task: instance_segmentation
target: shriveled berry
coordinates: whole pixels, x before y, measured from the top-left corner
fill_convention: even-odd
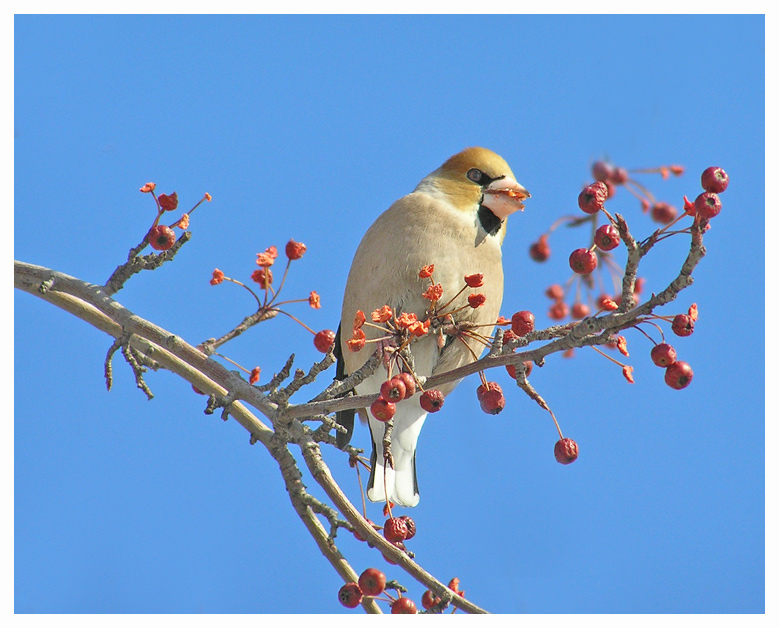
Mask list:
[[[672,345],[665,343],[661,343],[654,346],[651,351],[650,356],[654,364],[660,367],[668,367],[676,361],[676,351]]]
[[[528,311],[520,311],[512,314],[511,325],[512,331],[519,337],[525,336],[530,332],[534,330],[534,326],[535,318],[532,312]]]
[[[409,515],[404,515],[398,518],[405,522],[407,529],[405,540],[409,540],[415,536],[416,530],[416,526],[414,521]]]
[[[692,317],[687,314],[679,314],[674,317],[672,324],[672,331],[678,336],[684,337],[689,336],[694,332],[694,321]]]
[[[651,206],[651,216],[654,221],[663,224],[667,224],[673,221],[676,217],[678,213],[675,207],[665,202],[657,202]]]
[[[420,405],[426,412],[433,413],[440,410],[444,403],[444,395],[439,389],[429,389],[422,393],[420,397]]]
[[[175,232],[168,226],[159,224],[152,228],[151,228],[147,236],[149,244],[154,250],[164,251],[170,249],[174,244],[176,239]]]
[[[335,340],[335,333],[331,330],[326,329],[318,332],[314,338],[314,344],[317,350],[323,353],[328,353],[333,345]]]
[[[562,438],[556,442],[554,449],[554,454],[557,461],[562,464],[570,464],[578,458],[579,451],[578,444],[573,439],[567,438]]]
[[[618,246],[620,242],[620,237],[618,229],[611,223],[600,226],[596,231],[594,237],[594,243],[601,251],[608,251],[612,250]]]
[[[421,603],[424,609],[428,610],[440,603],[441,599],[440,597],[434,595],[431,590],[426,590],[422,597]]]
[[[721,167],[708,167],[702,174],[701,179],[701,183],[704,190],[718,194],[724,192],[728,186],[729,180],[727,173]]]
[[[550,319],[559,321],[565,319],[568,315],[569,310],[568,305],[563,301],[561,300],[554,303],[550,308],[548,312],[548,315]]]
[[[606,181],[612,178],[615,169],[607,162],[600,160],[593,163],[592,168],[592,172],[593,178],[599,181]]]
[[[578,197],[578,205],[581,210],[588,214],[594,214],[603,209],[604,203],[608,196],[608,189],[607,184],[602,181],[597,181],[583,188]]]
[[[383,572],[375,568],[367,568],[360,576],[358,580],[359,587],[363,595],[373,597],[380,595],[384,591],[386,583],[386,577]]]
[[[412,374],[404,372],[396,376],[404,383],[405,389],[405,399],[409,398],[415,394],[416,390],[416,382]]]
[[[408,530],[406,523],[402,518],[391,517],[385,521],[384,528],[384,537],[391,542],[403,541],[407,538]]]
[[[569,264],[572,270],[577,274],[586,275],[592,272],[597,267],[597,257],[594,251],[584,248],[580,248],[573,251],[569,258]]]
[[[381,397],[380,397],[371,404],[370,409],[371,413],[378,421],[385,422],[389,421],[394,416],[396,408],[395,404]]]
[[[400,597],[391,604],[391,614],[417,614],[417,609],[415,604],[409,597]]]
[[[675,361],[674,363],[667,367],[664,378],[667,385],[678,390],[685,388],[691,383],[693,376],[693,370],[687,362],[681,361]]]
[[[534,261],[543,262],[549,258],[551,254],[551,249],[548,243],[548,239],[546,235],[541,235],[538,240],[531,245],[530,250],[530,256]]]
[[[380,388],[380,395],[385,400],[394,403],[406,398],[406,388],[404,382],[397,376],[395,376],[390,379],[383,382]]]
[[[178,205],[177,193],[173,192],[172,194],[168,195],[164,194],[160,194],[158,197],[160,208],[164,211],[172,211],[176,209]]]
[[[300,242],[297,242],[291,239],[286,245],[285,250],[286,256],[291,260],[297,260],[301,258],[307,249],[306,245]]]
[[[694,202],[696,213],[699,217],[706,219],[710,219],[719,214],[722,206],[719,198],[717,194],[713,192],[704,192],[697,197]]]
[[[354,608],[358,606],[362,600],[363,594],[358,584],[354,582],[349,582],[341,587],[338,593],[339,602],[344,606],[348,608]]]
[[[581,319],[589,315],[590,309],[588,305],[582,302],[577,302],[572,306],[571,313],[572,318],[577,319]]]

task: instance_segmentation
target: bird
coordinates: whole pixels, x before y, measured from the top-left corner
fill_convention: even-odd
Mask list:
[[[423,295],[430,286],[440,284],[442,295],[438,302],[445,312],[454,312],[447,322],[466,327],[471,323],[482,337],[491,337],[500,312],[504,281],[501,250],[508,215],[524,208],[523,201],[530,197],[503,158],[489,149],[470,146],[449,158],[420,182],[412,192],[396,201],[373,222],[359,243],[348,275],[334,351],[337,359],[336,378],[342,380],[359,369],[377,349],[386,334],[370,323],[361,327],[367,342],[349,348],[359,311],[371,321],[371,313],[388,306],[395,317],[407,312],[430,325],[431,299]],[[416,467],[417,440],[428,413],[420,404],[420,390],[415,395],[396,404],[391,437],[391,461],[385,460],[383,444],[385,426],[366,409],[358,410],[363,419],[367,415],[372,444],[371,471],[366,494],[371,501],[388,501],[395,505],[415,507],[420,499]],[[475,361],[487,347],[471,334],[444,335],[440,319],[435,319],[427,332],[409,345],[417,382]],[[357,395],[375,394],[388,378],[387,359],[383,365],[353,388]],[[337,445],[344,450],[352,438],[355,410],[337,412],[337,421],[342,427],[336,434]],[[471,289],[463,290],[465,276],[480,275],[484,284],[475,289],[486,298],[480,307],[469,307],[468,296],[476,293]],[[460,380],[438,386],[444,397],[456,387]],[[419,275],[424,268],[433,269],[430,279]],[[403,365],[395,359],[395,372]]]

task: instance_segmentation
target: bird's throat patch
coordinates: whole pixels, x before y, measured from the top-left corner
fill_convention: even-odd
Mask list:
[[[496,235],[501,227],[502,221],[487,207],[483,205],[479,205],[478,216],[479,221],[484,230],[490,235]]]

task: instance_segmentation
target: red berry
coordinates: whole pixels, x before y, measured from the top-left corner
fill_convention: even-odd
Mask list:
[[[416,382],[412,374],[404,372],[396,376],[402,381],[405,387],[405,399],[409,398],[415,394],[416,390]]]
[[[572,307],[571,314],[574,319],[581,319],[589,315],[590,309],[588,305],[584,303],[580,302],[576,302]]]
[[[433,413],[440,410],[444,403],[444,395],[439,389],[429,389],[420,395],[420,405],[426,412]]]
[[[487,382],[486,388],[482,383],[477,389],[477,397],[480,403],[481,409],[486,413],[495,415],[499,413],[505,408],[505,399],[500,385],[496,382]]]
[[[674,317],[672,324],[672,331],[677,335],[683,337],[690,336],[694,330],[694,321],[691,316],[684,314],[679,314]]]
[[[348,608],[354,608],[358,606],[362,600],[363,594],[358,584],[354,582],[349,582],[341,587],[338,593],[339,602],[344,606]]]
[[[406,398],[406,390],[404,382],[399,377],[395,376],[388,380],[387,380],[381,384],[380,390],[380,394],[383,399],[389,402],[396,402]]]
[[[174,191],[171,195],[160,194],[158,198],[160,208],[164,211],[172,211],[176,209],[178,205],[177,193]]]
[[[357,530],[356,529],[353,533],[355,537],[358,541],[365,542],[365,539],[359,534]],[[375,529],[376,526],[372,520],[368,519],[367,520],[368,524]]]
[[[693,376],[693,370],[687,362],[681,361],[675,361],[674,363],[667,367],[664,378],[667,385],[678,390],[685,388],[691,383]]]
[[[409,597],[400,597],[391,604],[391,614],[417,614],[417,609],[415,604]]]
[[[407,528],[407,532],[404,540],[409,540],[415,536],[416,530],[416,526],[414,521],[409,515],[404,515],[398,518],[405,522]]]
[[[370,409],[372,415],[380,422],[387,422],[394,416],[396,408],[395,404],[381,397],[371,404]]]
[[[525,367],[525,378],[529,377],[533,367],[533,361],[524,361],[523,363]],[[517,376],[516,371],[516,366],[510,364],[505,367],[509,375],[515,380]]]
[[[557,461],[562,464],[570,464],[578,458],[579,450],[577,443],[573,440],[569,438],[563,438],[557,441],[554,448],[554,454]]]
[[[676,351],[670,344],[662,343],[654,346],[651,351],[650,356],[654,364],[660,367],[667,367],[674,363],[676,359]]]
[[[314,344],[317,350],[323,353],[328,353],[333,345],[335,340],[335,333],[331,330],[326,329],[318,332],[314,338]]]
[[[677,212],[676,208],[665,202],[659,202],[652,205],[651,212],[652,219],[656,222],[663,224],[667,224],[673,221],[676,217],[678,212]]]
[[[525,336],[530,332],[534,330],[534,324],[535,318],[531,311],[520,311],[513,314],[511,321],[511,330],[519,337]]]
[[[727,174],[722,168],[716,167],[709,167],[702,173],[701,182],[703,189],[708,192],[723,193],[728,186],[729,178]]]
[[[604,203],[608,196],[608,189],[607,184],[602,181],[597,181],[583,188],[578,197],[578,204],[581,210],[588,214],[594,214],[603,209]]]
[[[147,238],[151,247],[156,250],[163,251],[170,249],[175,242],[176,237],[174,231],[169,227],[165,225],[157,225],[149,231]]]
[[[620,242],[620,237],[618,229],[612,224],[605,224],[597,229],[594,236],[594,242],[597,247],[603,251],[608,251],[612,250],[618,246]]]
[[[609,181],[616,185],[621,185],[628,181],[629,175],[626,169],[619,167],[615,167],[613,171],[612,175],[609,179]]]
[[[375,568],[367,568],[360,576],[358,580],[358,584],[362,594],[366,596],[375,597],[379,595],[384,591],[386,583],[386,577],[384,573]]]
[[[554,284],[546,288],[545,295],[554,300],[561,300],[564,296],[564,289],[558,284]]]
[[[551,254],[551,249],[548,244],[548,239],[546,235],[541,235],[538,240],[531,245],[530,250],[530,256],[534,261],[543,262],[549,258]]]
[[[722,205],[720,200],[717,194],[713,192],[704,192],[697,197],[694,202],[696,214],[702,218],[710,219],[720,213]]]
[[[302,243],[293,241],[292,238],[286,245],[285,250],[286,256],[291,260],[297,260],[301,258],[307,249],[306,245]]]
[[[569,258],[569,264],[572,270],[577,274],[586,275],[592,272],[597,267],[597,257],[594,251],[584,248],[580,248],[573,251]]]
[[[388,541],[393,542],[403,541],[407,538],[408,530],[406,523],[402,518],[391,517],[385,521],[384,528],[384,536]]]
[[[592,172],[593,178],[599,181],[606,181],[612,178],[614,172],[614,168],[611,165],[604,161],[596,161],[592,166]]]
[[[568,314],[569,309],[566,303],[562,301],[556,301],[550,308],[548,312],[548,316],[553,320],[561,320],[565,319]]]
[[[424,609],[428,610],[440,603],[441,598],[434,595],[432,591],[428,590],[423,594],[421,602]]]

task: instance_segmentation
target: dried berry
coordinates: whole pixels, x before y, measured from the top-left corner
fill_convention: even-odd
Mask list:
[[[562,464],[570,464],[578,458],[579,450],[577,443],[573,440],[569,438],[562,438],[556,442],[554,449],[554,454],[557,461]]]
[[[511,331],[519,337],[525,336],[530,332],[534,330],[534,326],[535,318],[532,312],[528,311],[520,311],[512,314],[511,325]]]
[[[385,521],[383,535],[388,541],[393,542],[403,541],[407,538],[408,530],[406,522],[400,518],[391,517]]]
[[[416,530],[416,526],[414,521],[409,515],[404,515],[398,518],[405,522],[407,528],[407,532],[404,540],[409,540],[415,536]]]
[[[420,397],[420,405],[426,412],[433,413],[440,410],[444,403],[444,395],[439,389],[430,389],[425,391],[424,391]]]
[[[426,590],[422,597],[421,603],[424,609],[428,610],[432,608],[441,602],[441,598],[434,595],[432,591]]]
[[[297,260],[301,258],[307,249],[306,245],[302,243],[293,241],[292,238],[286,245],[285,250],[286,256],[291,260]]]
[[[692,317],[687,314],[679,314],[674,317],[672,324],[672,331],[678,336],[684,337],[689,336],[694,332],[694,321]]]
[[[583,188],[578,197],[578,204],[581,210],[588,214],[594,214],[603,209],[605,200],[609,197],[607,184],[602,181],[597,181]]]

